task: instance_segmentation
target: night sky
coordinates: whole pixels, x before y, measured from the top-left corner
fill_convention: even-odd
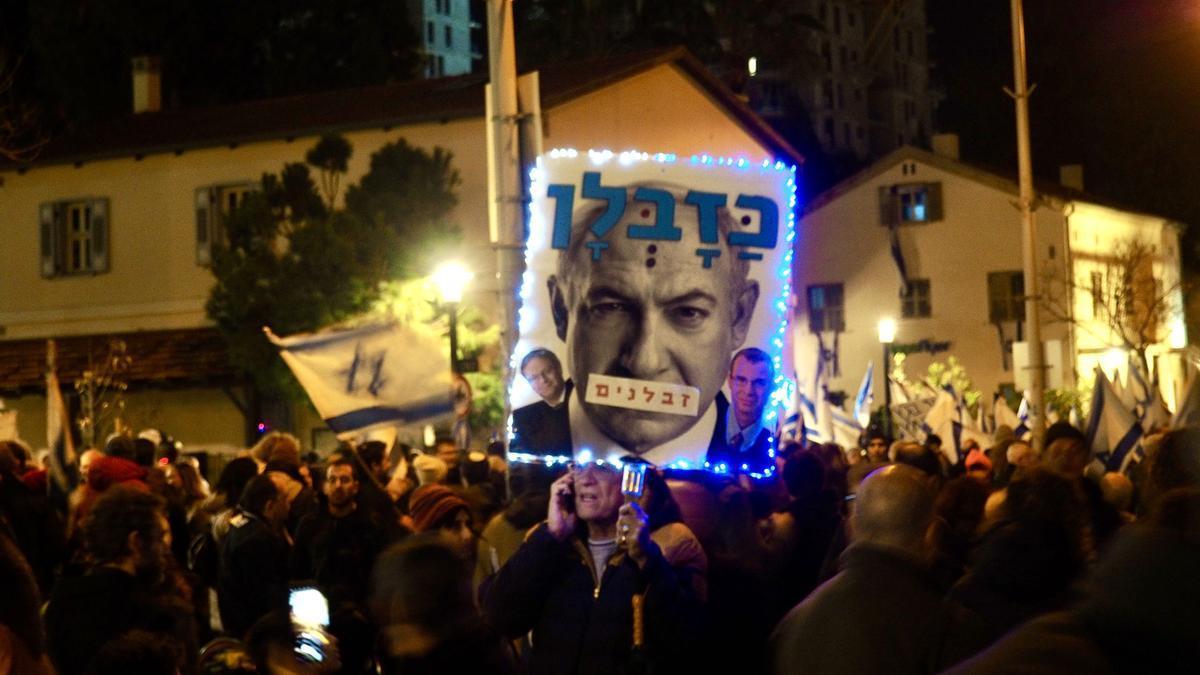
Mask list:
[[[1200,2],[1178,0],[1029,0],[1025,2],[1029,82],[1038,86],[1030,102],[1034,166],[1037,176],[1057,181],[1059,164],[1083,163],[1086,190],[1116,202],[1195,225],[1188,239],[1195,243],[1200,225],[1200,192],[1195,189],[1200,164]],[[937,129],[960,134],[962,158],[1016,173],[1014,106],[1001,87],[1013,84],[1008,0],[927,0],[934,77],[945,96],[937,112]],[[1184,249],[1184,264],[1196,264],[1196,251]]]

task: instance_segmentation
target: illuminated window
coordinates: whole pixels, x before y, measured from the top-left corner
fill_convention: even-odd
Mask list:
[[[63,201],[42,204],[39,210],[40,230],[41,276],[48,278],[62,276],[102,273],[108,271],[108,200],[101,198]]]
[[[900,291],[901,307],[901,314],[903,318],[926,318],[931,316],[931,306],[930,283],[928,279],[914,279],[908,281],[908,288]]]
[[[1024,279],[1022,271],[1004,271],[988,273],[988,293],[989,319],[993,324],[1008,321],[1024,321],[1025,317]]]
[[[815,333],[826,331],[840,332],[844,330],[844,295],[843,284],[809,285],[807,292],[810,330]]]
[[[935,222],[943,218],[942,210],[941,183],[912,183],[879,187],[881,225]]]

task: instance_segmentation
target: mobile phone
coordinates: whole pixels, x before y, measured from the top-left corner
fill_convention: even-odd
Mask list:
[[[573,483],[568,490],[556,496],[559,501],[559,505],[563,512],[572,514],[575,513],[575,493]]]
[[[310,663],[323,663],[328,657],[329,635],[326,629],[329,624],[329,611],[327,599],[317,588],[309,586],[299,586],[292,589],[289,594],[290,617],[295,635],[294,653],[300,660]]]

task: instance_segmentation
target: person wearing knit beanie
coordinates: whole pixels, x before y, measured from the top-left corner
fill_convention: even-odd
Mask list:
[[[410,512],[414,529],[417,533],[439,530],[449,535],[468,552],[473,552],[474,537],[469,506],[465,500],[448,487],[440,485],[423,485],[414,491],[410,500]]]

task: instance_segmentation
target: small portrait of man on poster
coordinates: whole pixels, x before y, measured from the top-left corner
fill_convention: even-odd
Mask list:
[[[767,465],[771,459],[770,453],[774,443],[774,434],[764,424],[764,415],[774,381],[774,369],[769,355],[757,347],[747,347],[737,352],[730,363],[728,381],[731,402],[725,422],[725,434],[726,446],[720,449],[710,448],[708,460],[711,464],[723,463],[735,471],[743,465],[758,467]]]
[[[565,455],[571,453],[571,440],[567,412],[567,402],[572,388],[571,383],[565,380],[561,361],[554,352],[546,348],[538,347],[528,352],[520,362],[519,372],[538,396],[539,400],[513,410],[513,440],[511,445],[512,451],[535,455]]]

